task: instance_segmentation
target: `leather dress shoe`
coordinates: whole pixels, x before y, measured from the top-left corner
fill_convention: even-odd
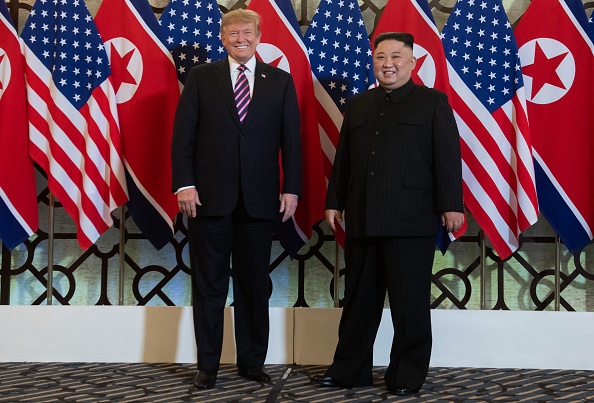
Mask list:
[[[410,396],[415,394],[416,392],[409,388],[405,387],[397,387],[390,390],[391,393],[400,396]]]
[[[314,383],[315,383],[320,386],[325,387],[330,387],[347,388],[347,386],[333,378],[329,376],[314,376],[312,379]]]
[[[257,367],[253,368],[238,368],[238,375],[253,381],[260,382],[270,382],[271,378],[270,375],[265,372],[262,367]]]
[[[194,386],[198,389],[210,389],[214,387],[216,382],[217,376],[217,371],[209,371],[199,370],[193,382]]]

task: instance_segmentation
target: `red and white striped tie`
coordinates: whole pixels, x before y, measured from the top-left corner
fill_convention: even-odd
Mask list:
[[[244,71],[246,70],[246,66],[242,64],[238,66],[239,73],[237,77],[234,92],[237,109],[240,122],[244,123],[243,122],[247,113],[248,108],[250,101],[250,89],[248,81]]]

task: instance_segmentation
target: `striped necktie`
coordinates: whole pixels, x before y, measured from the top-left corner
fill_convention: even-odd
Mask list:
[[[234,92],[237,109],[240,122],[244,123],[243,122],[247,113],[248,108],[250,101],[250,91],[249,84],[247,78],[245,74],[246,66],[242,64],[238,66],[239,73],[237,77]]]

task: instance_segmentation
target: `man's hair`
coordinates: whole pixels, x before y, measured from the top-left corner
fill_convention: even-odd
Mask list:
[[[251,10],[237,9],[224,14],[223,14],[221,22],[220,31],[221,35],[224,33],[224,28],[232,24],[247,24],[251,23],[255,24],[256,30],[256,35],[260,35],[260,24],[261,18],[259,14]]]
[[[387,32],[379,34],[375,39],[374,42],[374,48],[377,48],[378,44],[386,40],[395,40],[404,43],[404,46],[410,48],[412,51],[414,43],[414,37],[410,33],[404,32]]]

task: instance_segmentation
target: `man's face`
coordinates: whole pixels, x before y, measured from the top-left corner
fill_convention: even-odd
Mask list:
[[[392,90],[400,87],[411,79],[412,71],[416,64],[416,59],[413,55],[412,49],[405,47],[404,43],[393,39],[389,39],[383,41],[378,44],[374,51],[373,59],[374,73],[376,78],[382,87],[388,90]]]
[[[261,33],[256,33],[256,27],[254,23],[238,23],[234,24],[230,24],[223,29],[223,33],[221,37],[223,45],[226,49],[229,55],[235,60],[241,64],[245,63],[255,55],[256,48],[260,41]]]

